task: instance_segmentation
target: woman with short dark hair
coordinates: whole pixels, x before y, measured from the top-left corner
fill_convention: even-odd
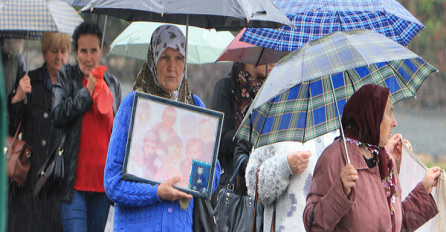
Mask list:
[[[92,75],[92,71],[99,66],[100,52],[100,43],[102,34],[97,24],[87,23],[82,23],[74,30],[73,41],[77,61],[75,65],[67,64],[61,70],[61,74],[54,87],[54,100],[51,114],[54,124],[63,129],[66,134],[64,146],[65,176],[61,184],[62,188],[61,201],[59,207],[65,231],[104,231],[110,206],[110,202],[105,193],[103,182],[104,170],[113,120],[121,101],[121,89],[119,80],[105,71],[103,78],[104,83],[102,90],[97,88],[98,77]],[[111,104],[104,104],[105,109],[99,110],[98,104],[102,104],[95,97],[98,91],[107,91],[107,87],[111,95]]]

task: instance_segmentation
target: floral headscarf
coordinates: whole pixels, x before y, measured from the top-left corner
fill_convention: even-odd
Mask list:
[[[257,93],[264,82],[266,78],[262,77],[253,77],[246,69],[245,64],[237,62],[234,64],[233,71],[234,72],[232,75],[234,79],[235,87],[234,96],[235,94],[235,128],[239,127],[245,115],[246,110],[250,105],[254,99]]]
[[[353,94],[344,107],[344,110],[342,118],[342,124],[345,136],[351,139],[359,141],[358,146],[363,145],[375,155],[375,159],[378,165],[382,183],[389,207],[392,221],[392,231],[395,231],[395,219],[394,210],[395,198],[397,197],[395,177],[393,166],[394,164],[392,159],[384,147],[378,147],[380,134],[380,126],[384,113],[388,98],[390,93],[388,88],[381,87],[377,85],[369,84],[363,86]]]
[[[176,91],[170,94],[165,92],[161,87],[158,82],[156,70],[157,63],[161,55],[167,48],[171,48],[180,52],[181,55],[186,56],[186,52],[185,48],[186,44],[186,39],[185,37],[179,28],[173,25],[162,25],[153,32],[150,45],[148,51],[146,60],[135,81],[133,87],[134,90],[152,94],[158,96],[191,104],[193,103],[191,94],[186,80],[183,75],[181,83]]]

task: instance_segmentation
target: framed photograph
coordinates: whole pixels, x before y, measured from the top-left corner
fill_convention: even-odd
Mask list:
[[[181,178],[173,187],[196,196],[209,199],[211,197],[223,120],[223,113],[158,97],[136,91],[132,112],[123,168],[122,178],[129,180],[156,184],[161,183],[180,174]]]

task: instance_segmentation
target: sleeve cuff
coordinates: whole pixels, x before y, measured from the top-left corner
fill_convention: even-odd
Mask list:
[[[162,201],[159,197],[157,189],[158,189],[159,185],[160,184],[156,185],[156,195],[158,202],[162,202]]]
[[[334,210],[334,212],[338,212],[340,213],[339,217],[341,217],[345,215],[350,209],[355,202],[356,200],[356,192],[354,188],[352,189],[350,194],[349,196],[345,196],[345,194],[343,190],[342,183],[340,177],[338,177],[334,183],[334,185],[329,189],[331,189],[330,193],[331,197],[328,197],[330,204]]]
[[[287,159],[288,155],[289,154],[282,154],[284,155],[280,156],[278,166],[279,164],[279,173],[281,177],[285,178],[289,178],[293,173],[290,167]]]

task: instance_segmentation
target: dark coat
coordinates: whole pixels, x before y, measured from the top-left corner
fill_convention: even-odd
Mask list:
[[[213,94],[211,99],[210,106],[211,109],[225,113],[224,114],[224,119],[221,134],[220,146],[218,154],[218,159],[221,165],[222,169],[222,175],[220,179],[220,183],[228,183],[233,171],[233,156],[235,147],[235,143],[233,139],[237,128],[235,128],[235,98],[234,93],[235,89],[233,77],[231,76],[220,79],[215,86]]]
[[[82,74],[77,64],[73,65],[67,64],[61,68],[61,74],[53,88],[53,106],[51,116],[54,124],[58,127],[62,128],[67,135],[64,147],[65,177],[62,184],[63,192],[61,202],[66,203],[71,203],[73,194],[75,176],[81,129],[81,121],[82,115],[86,113],[92,107],[93,103],[92,99],[86,87],[83,87]],[[121,102],[121,89],[119,80],[110,74],[105,72],[104,79],[113,96],[113,114],[115,115]]]
[[[211,99],[210,108],[224,113],[224,118],[218,155],[218,159],[221,165],[222,169],[219,186],[217,190],[212,196],[211,202],[214,207],[216,204],[216,199],[219,191],[228,184],[233,173],[235,160],[242,154],[249,154],[252,146],[251,143],[245,140],[240,140],[234,137],[238,128],[235,127],[235,106],[236,102],[235,95],[236,90],[235,81],[235,70],[234,67],[230,75],[219,80],[215,86],[213,94]],[[236,192],[240,194],[246,194],[246,187],[239,188],[236,188]],[[247,161],[245,161],[243,167],[239,172],[239,174],[243,179]]]
[[[43,164],[52,150],[59,145],[62,131],[54,127],[51,121],[50,114],[52,106],[52,92],[48,90],[44,83],[44,79],[43,68],[39,68],[29,72],[32,88],[32,92],[27,95],[27,104],[25,105],[22,101],[15,104],[10,104],[10,118],[9,123],[10,135],[13,136],[20,121],[22,122],[21,127],[24,135],[24,139],[32,148],[31,165],[26,182],[26,186],[22,188],[12,184],[9,186],[8,203],[8,231],[62,231],[63,229],[59,213],[57,192],[52,192],[47,196],[32,198],[37,180],[37,174],[39,169]]]

